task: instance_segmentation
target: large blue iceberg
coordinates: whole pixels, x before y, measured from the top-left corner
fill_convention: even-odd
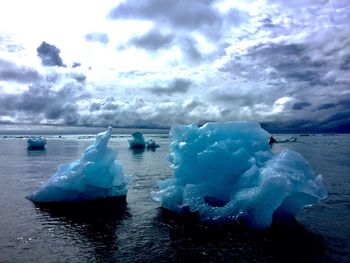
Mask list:
[[[285,150],[275,156],[271,151],[269,140],[271,135],[260,127],[257,122],[223,122],[221,123],[209,123],[199,128],[195,125],[183,126],[176,126],[171,129],[171,134],[173,141],[170,147],[171,152],[168,158],[174,171],[172,178],[159,183],[160,191],[152,193],[153,199],[161,203],[163,207],[180,214],[198,213],[202,221],[219,224],[233,222],[239,222],[253,228],[266,228],[271,225],[273,218],[284,219],[294,217],[298,210],[313,204],[327,196],[321,175],[316,175],[306,160],[299,153],[289,150]]]
[[[112,129],[110,126],[107,131],[97,135],[95,143],[90,146],[85,150],[80,159],[72,163],[66,164],[59,166],[57,172],[52,176],[48,180],[40,189],[27,197],[27,198],[36,203],[67,202],[79,202],[123,196],[126,196],[127,190],[126,186],[130,178],[125,176],[121,165],[115,160],[116,154],[112,149],[108,147],[108,142],[111,136]]]

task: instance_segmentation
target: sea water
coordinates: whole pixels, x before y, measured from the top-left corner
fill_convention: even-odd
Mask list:
[[[44,207],[37,207],[25,198],[27,194],[37,190],[41,183],[54,173],[58,165],[76,160],[85,148],[93,142],[93,138],[88,136],[104,129],[81,128],[68,129],[63,127],[47,130],[31,127],[25,131],[20,127],[16,129],[6,127],[0,133],[0,224],[0,262],[166,262],[185,261],[278,262],[282,261],[327,262],[333,261],[348,262],[350,258],[350,226],[347,222],[350,218],[350,135],[317,135],[303,136],[295,135],[297,142],[273,145],[273,152],[279,152],[287,148],[297,151],[309,161],[317,174],[322,174],[329,193],[328,198],[319,204],[299,212],[295,221],[282,226],[274,224],[271,229],[259,231],[246,229],[238,225],[221,226],[208,226],[191,217],[181,217],[168,212],[151,199],[150,192],[157,189],[156,182],[170,177],[172,172],[166,159],[169,149],[170,139],[164,130],[142,130],[146,138],[153,138],[162,146],[154,150],[129,150],[127,139],[133,129],[114,129],[114,134],[109,145],[118,152],[117,159],[123,166],[125,174],[133,176],[133,181],[130,185],[126,202],[118,205],[103,207],[93,207],[81,211],[55,210]],[[42,135],[48,134],[46,151],[28,151],[24,137],[29,134]]]

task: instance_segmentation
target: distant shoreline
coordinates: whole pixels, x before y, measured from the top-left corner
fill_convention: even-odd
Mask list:
[[[0,124],[0,136],[23,136],[40,135],[44,136],[65,135],[95,135],[98,133],[106,130],[107,126],[100,127],[82,126],[70,126],[48,125],[31,125],[21,124]],[[113,134],[130,134],[134,131],[141,131],[145,134],[168,134],[170,129],[152,128],[113,128]]]
[[[67,125],[45,124],[0,124],[0,136],[20,136],[43,135],[41,136],[49,135],[56,136],[63,135],[94,135],[98,133],[106,130],[107,126],[89,126]],[[139,127],[113,127],[113,134],[130,134],[135,131],[141,131],[145,134],[169,134],[170,128],[161,128]],[[304,136],[327,135],[339,135],[337,134],[345,135],[350,133],[332,132],[318,132],[296,131],[283,131],[279,132],[266,130],[272,135],[291,135]]]

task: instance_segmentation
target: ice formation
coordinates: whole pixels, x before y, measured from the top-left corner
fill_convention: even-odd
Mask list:
[[[27,197],[30,200],[37,203],[64,202],[80,202],[98,199],[122,196],[126,196],[127,190],[126,186],[130,178],[124,176],[122,166],[115,160],[116,154],[112,149],[107,146],[109,140],[113,129],[110,126],[107,131],[98,134],[94,143],[85,150],[80,159],[72,163],[66,164],[59,166],[57,172],[52,176],[48,180],[40,189]]]
[[[30,149],[44,149],[46,144],[47,144],[47,142],[45,138],[43,137],[31,137],[29,138],[28,138],[27,142],[29,150]]]
[[[161,146],[157,143],[156,142],[154,139],[148,139],[146,142],[146,143],[147,148],[154,149],[159,147]]]
[[[145,140],[142,132],[135,132],[131,134],[132,138],[128,140],[131,149],[132,148],[145,148],[146,146],[146,142]]]
[[[299,153],[289,150],[285,150],[276,155],[272,154],[269,144],[270,134],[261,128],[257,122],[223,122],[221,123],[209,123],[199,128],[195,125],[183,126],[176,126],[171,129],[172,142],[168,158],[174,171],[172,178],[159,183],[160,191],[152,193],[153,199],[161,203],[163,207],[180,214],[193,213],[198,213],[201,220],[211,223],[217,223],[240,222],[252,228],[265,228],[270,226],[274,217],[279,219],[293,217],[299,209],[323,199],[327,196],[321,175],[316,175],[306,160]]]
[[[154,149],[160,147],[160,145],[153,139],[147,139],[146,141],[142,132],[135,132],[131,134],[132,138],[128,140],[130,148],[146,148]]]
[[[276,143],[281,143],[296,142],[297,140],[297,138],[293,136],[289,137],[286,137],[277,139]]]

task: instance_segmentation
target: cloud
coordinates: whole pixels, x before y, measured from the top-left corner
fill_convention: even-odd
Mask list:
[[[20,65],[18,65],[13,62],[6,60],[0,58],[0,81],[12,81],[20,83],[31,83],[37,81],[41,79],[40,75],[35,69]]]
[[[5,31],[3,31],[3,27],[0,32],[0,51],[6,51],[12,53],[19,52],[24,49],[23,45],[14,41],[14,35],[11,34]]]
[[[65,65],[63,63],[62,59],[59,54],[60,54],[60,49],[55,46],[50,44],[46,42],[42,42],[42,43],[37,49],[37,54],[40,58],[43,66],[54,66],[65,67]]]
[[[329,115],[325,118],[316,119],[312,121],[308,118],[296,120],[282,120],[267,122],[262,122],[262,127],[273,133],[287,133],[285,132],[294,133],[303,133],[307,132],[312,133],[321,133],[325,132],[340,133],[350,133],[350,110],[345,111],[336,113]]]
[[[86,41],[93,42],[99,42],[104,44],[108,44],[109,42],[109,37],[107,33],[96,32],[92,32],[85,35],[85,37]]]
[[[166,87],[154,86],[156,87],[149,88],[150,91],[155,94],[160,96],[164,95],[168,96],[178,93],[182,94],[188,92],[192,84],[191,80],[178,78],[170,82],[168,86]]]
[[[182,51],[185,56],[185,57],[189,62],[198,63],[202,61],[204,59],[203,56],[198,49],[194,40],[188,37],[183,37],[179,39],[180,43],[180,46]]]
[[[307,47],[303,44],[268,43],[251,47],[247,52],[247,53],[228,63],[220,70],[225,71],[230,71],[243,78],[254,76],[261,79],[269,79],[275,83],[279,80],[284,80],[288,82],[304,82],[311,86],[320,85],[327,85],[327,83],[323,82],[321,76],[327,74],[327,62],[315,61],[311,58]]]
[[[185,61],[191,64],[196,64],[203,61],[204,57],[198,49],[196,41],[192,37],[183,35],[178,33],[163,33],[159,30],[153,28],[149,31],[142,35],[137,36],[133,37],[128,41],[128,45],[122,45],[120,49],[124,49],[131,45],[132,46],[151,52],[156,52],[162,50],[170,50],[171,53],[171,47],[178,47],[182,54]]]
[[[168,47],[171,45],[174,39],[174,35],[170,34],[164,34],[157,30],[153,29],[145,34],[144,35],[135,37],[129,40],[129,44],[136,46],[136,47],[146,49],[144,50],[155,51]]]
[[[141,0],[139,1],[125,1],[120,4],[109,13],[109,17],[113,19],[135,19],[152,20],[158,23],[168,25],[175,28],[192,30],[222,22],[219,12],[211,6],[214,1],[210,0],[193,0],[190,5],[187,0],[170,0],[166,1],[160,0]]]
[[[70,72],[66,74],[65,73],[65,77],[71,78],[75,80],[79,83],[84,84],[86,79],[86,75],[80,72]]]
[[[346,68],[349,51],[345,43],[350,43],[350,37],[342,32],[338,32],[337,27],[331,24],[328,28],[316,33],[308,25],[302,26],[297,30],[292,24],[280,25],[277,40],[273,36],[262,41],[258,39],[251,40],[247,49],[243,52],[233,49],[234,45],[229,48],[232,52],[228,60],[219,69],[224,75],[223,81],[226,85],[219,85],[212,93],[212,98],[222,103],[225,111],[235,109],[246,117],[259,120],[270,120],[264,124],[274,130],[284,131],[301,130],[317,131],[317,127],[323,131],[333,131],[337,125],[344,127],[342,119],[335,122],[334,126],[329,125],[330,119],[337,116],[336,110],[345,111],[340,108],[344,96],[348,96],[348,88],[350,84],[350,70]],[[279,106],[275,102],[285,97],[291,98],[289,102]],[[272,24],[277,20],[268,18],[263,20],[263,24]],[[260,34],[267,34],[276,27],[270,25],[265,33],[260,31]],[[302,30],[303,38],[296,41],[299,30]],[[284,31],[284,26],[291,26],[294,30]],[[332,36],[332,42],[329,41],[329,36]],[[287,31],[291,35],[284,35]],[[349,27],[344,27],[346,32]]]
[[[81,63],[79,62],[73,62],[72,64],[72,68],[80,67],[81,65]]]
[[[10,116],[17,122],[49,123],[76,124],[78,123],[80,116],[78,112],[78,102],[89,98],[89,94],[85,90],[84,86],[79,82],[72,78],[65,76],[60,76],[64,80],[55,79],[56,82],[52,82],[44,80],[29,85],[27,90],[20,94],[13,94],[9,93],[1,94],[0,99],[0,111],[2,116]]]
[[[88,112],[81,112],[81,123],[84,125],[111,125],[125,127],[162,127],[167,128],[174,124],[187,124],[191,122],[200,122],[203,120],[203,116],[210,118],[214,118],[214,117],[209,106],[195,98],[179,102],[165,101],[157,101],[147,100],[136,97],[129,101],[118,100],[110,96],[101,100],[92,102]]]
[[[312,104],[308,102],[297,102],[299,103],[294,103],[292,107],[294,110],[303,110],[305,108],[310,106]]]
[[[336,107],[336,104],[332,103],[326,103],[319,105],[317,108],[317,110],[323,110],[330,109]]]
[[[127,43],[151,52],[168,49],[169,54],[175,50],[169,47],[174,47],[181,51],[183,56],[175,60],[191,64],[198,64],[207,60],[215,58],[214,53],[222,52],[221,48],[225,41],[225,37],[232,34],[231,29],[240,25],[250,19],[247,13],[234,8],[229,9],[224,12],[220,11],[217,5],[220,1],[208,0],[193,0],[190,4],[185,0],[150,0],[132,1],[128,0],[121,3],[111,11],[108,15],[110,19],[122,21],[126,20],[147,21],[153,23],[153,29],[145,33],[134,32],[137,36],[132,36]],[[212,50],[204,52],[200,49],[206,50],[210,44]],[[199,47],[198,38],[202,39]],[[122,45],[123,49],[127,48],[127,45]]]

